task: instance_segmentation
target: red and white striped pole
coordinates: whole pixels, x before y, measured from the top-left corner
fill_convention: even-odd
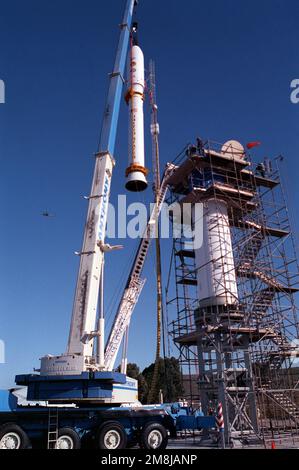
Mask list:
[[[216,422],[219,434],[219,442],[221,442],[221,446],[224,448],[225,447],[224,428],[224,422],[223,411],[221,402],[219,402],[217,406]]]

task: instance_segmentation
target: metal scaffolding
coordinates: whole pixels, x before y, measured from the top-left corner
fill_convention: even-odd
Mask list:
[[[293,236],[290,225],[288,211],[280,176],[280,157],[257,164],[239,146],[235,149],[208,141],[204,144],[189,147],[186,153],[175,162],[176,170],[168,182],[170,189],[169,203],[203,203],[203,213],[207,211],[208,201],[214,201],[214,206],[226,204],[228,219],[217,219],[208,226],[212,239],[207,244],[218,257],[211,262],[222,264],[224,280],[229,278],[229,270],[233,270],[237,285],[237,299],[234,303],[227,301],[220,305],[198,302],[198,295],[201,279],[195,261],[196,255],[192,245],[192,239],[181,234],[174,239],[169,281],[166,289],[170,333],[177,348],[184,382],[186,398],[193,406],[200,403],[204,413],[208,414],[215,410],[218,402],[222,402],[225,424],[225,441],[230,444],[234,439],[249,439],[252,435],[266,443],[273,438],[283,439],[285,435],[298,436],[299,410],[298,379],[294,374],[294,360],[299,357],[298,334],[298,318],[294,295],[299,289],[299,272]],[[224,230],[230,231],[233,254],[233,263],[227,263],[223,237]],[[229,282],[220,287],[227,298],[235,295]],[[215,240],[215,233],[218,229],[219,235]]]

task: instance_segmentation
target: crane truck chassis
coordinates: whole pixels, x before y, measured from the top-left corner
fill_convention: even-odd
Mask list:
[[[15,389],[0,391],[0,449],[26,449],[30,448],[69,449],[91,448],[112,450],[129,448],[139,445],[142,449],[157,450],[162,450],[167,447],[168,437],[175,438],[179,431],[187,430],[213,429],[216,425],[214,416],[204,416],[199,412],[194,412],[187,407],[177,404],[170,404],[151,406],[114,406],[85,404],[60,406],[35,404],[19,404]]]

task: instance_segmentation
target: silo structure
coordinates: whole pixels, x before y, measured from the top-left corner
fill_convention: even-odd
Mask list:
[[[199,307],[216,306],[231,306],[236,304],[238,300],[238,295],[231,235],[229,223],[227,203],[223,200],[217,199],[209,199],[204,202],[203,219],[198,223],[202,223],[203,237],[203,242],[201,247],[195,249],[195,262],[198,290]]]

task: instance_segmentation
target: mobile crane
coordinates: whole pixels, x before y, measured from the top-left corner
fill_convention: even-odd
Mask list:
[[[104,256],[121,246],[111,246],[105,243],[105,234],[112,173],[115,164],[114,153],[117,126],[124,79],[124,73],[130,39],[132,35],[132,19],[137,0],[127,0],[113,71],[110,75],[110,83],[103,121],[99,149],[95,156],[95,166],[91,192],[88,198],[88,209],[82,249],[79,253],[80,261],[67,349],[64,354],[57,356],[47,355],[42,358],[39,374],[16,375],[16,384],[26,386],[29,405],[19,405],[15,391],[0,391],[0,449],[26,448],[30,443],[60,449],[75,449],[91,442],[98,448],[119,449],[138,441],[142,447],[156,449],[166,448],[168,434],[176,435],[176,419],[164,406],[141,406],[138,400],[137,381],[126,376],[127,358],[127,338],[131,316],[145,282],[140,276],[167,190],[167,180],[176,167],[170,164],[166,168],[156,201],[143,235],[106,345],[104,338],[103,286],[104,266]],[[129,168],[129,184],[133,184],[134,174],[139,178],[139,183],[146,187],[145,170],[138,162]],[[124,338],[124,349],[120,372],[114,372],[115,363],[121,343]],[[211,426],[211,418],[207,423],[201,422],[201,426]],[[100,293],[100,313],[97,317]],[[30,402],[38,405],[30,407]],[[137,29],[134,23],[133,32]]]

